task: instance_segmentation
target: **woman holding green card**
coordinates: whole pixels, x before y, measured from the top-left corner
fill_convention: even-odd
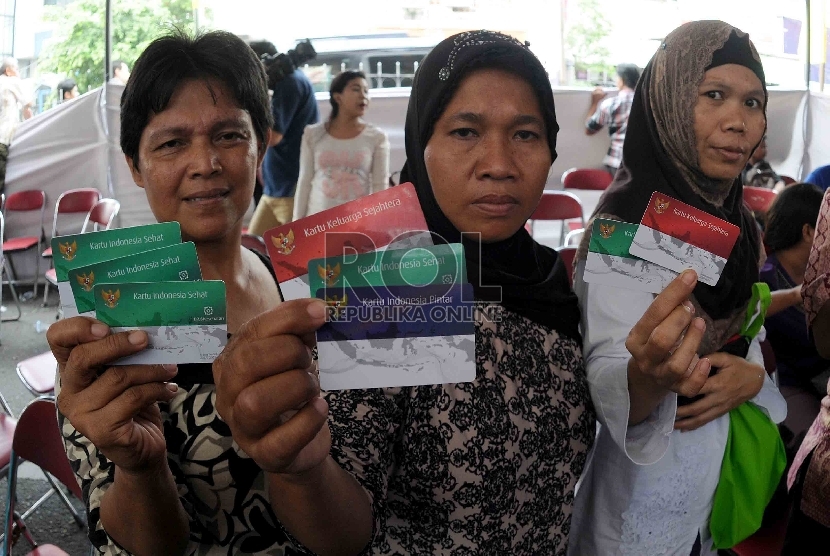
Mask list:
[[[762,64],[746,33],[718,20],[685,23],[666,37],[644,71],[635,91],[620,171],[600,201],[594,216],[637,225],[647,210],[660,213],[679,201],[737,226],[741,232],[715,287],[704,284],[693,270],[686,270],[655,298],[651,293],[582,280],[589,237],[584,239],[577,257],[575,288],[582,308],[586,364],[592,396],[602,423],[592,460],[577,494],[569,555],[631,554],[684,556],[714,554],[711,518],[733,420],[731,412],[750,400],[763,412],[775,438],[780,442],[775,424],[787,414],[785,402],[765,372],[758,340],[743,333],[754,282],[758,282],[762,250],[757,226],[742,200],[741,170],[765,133],[767,96]],[[660,206],[650,200],[656,191]]]

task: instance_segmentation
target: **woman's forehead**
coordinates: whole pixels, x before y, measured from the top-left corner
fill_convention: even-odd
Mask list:
[[[485,68],[472,71],[463,76],[448,102],[446,106],[475,103],[482,106],[497,107],[505,103],[518,104],[529,110],[541,110],[538,97],[532,85],[527,79],[509,71],[496,68]]]

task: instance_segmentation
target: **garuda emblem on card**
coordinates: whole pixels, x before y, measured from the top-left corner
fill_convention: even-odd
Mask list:
[[[120,298],[120,289],[115,291],[109,290],[102,290],[102,296],[107,307],[113,309],[116,307]]]
[[[667,200],[659,197],[655,197],[654,209],[657,214],[663,214],[669,206],[670,202]]]
[[[59,243],[59,248],[61,255],[65,260],[70,261],[74,259],[77,253],[77,242],[73,241],[72,243]]]
[[[328,263],[324,269],[320,264],[317,268],[319,276],[325,283],[326,287],[333,287],[338,281],[341,271],[340,263],[338,263],[333,267]]]
[[[336,295],[330,297],[326,297],[326,303],[329,308],[329,313],[330,317],[335,319],[339,317],[341,313],[342,309],[348,302],[346,293],[340,298]]]
[[[280,254],[287,255],[291,254],[295,247],[293,230],[290,230],[286,235],[281,233],[271,238],[274,246]]]
[[[94,272],[90,271],[88,275],[84,274],[77,274],[76,278],[79,284],[83,287],[84,291],[89,292],[92,290],[95,281]]]
[[[599,226],[600,230],[600,234],[603,239],[607,239],[611,237],[615,229],[615,225],[604,224],[600,223]]]

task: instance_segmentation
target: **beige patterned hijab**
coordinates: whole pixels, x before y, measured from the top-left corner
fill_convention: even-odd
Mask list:
[[[726,23],[719,21],[697,21],[682,25],[667,36],[645,69],[636,88],[624,145],[622,165],[612,184],[602,197],[593,215],[638,224],[653,192],[659,191],[736,225],[742,230],[717,285],[713,287],[700,283],[695,289],[692,300],[698,312],[707,322],[707,332],[700,348],[701,355],[715,351],[739,330],[751,292],[751,285],[757,281],[762,253],[758,229],[752,216],[743,206],[740,175],[733,180],[714,180],[704,175],[699,166],[694,129],[694,113],[700,84],[707,69],[726,64],[740,64],[752,70],[764,86],[765,81],[760,58],[746,34]],[[590,223],[577,254],[577,260],[585,259],[590,238]]]

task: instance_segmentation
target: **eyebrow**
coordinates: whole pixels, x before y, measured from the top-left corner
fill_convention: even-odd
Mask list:
[[[193,132],[193,127],[183,126],[173,126],[162,128],[151,132],[148,138],[149,143],[159,140],[164,137],[173,136],[188,135]],[[211,128],[211,134],[219,129],[227,127],[245,127],[245,123],[242,118],[228,118],[216,122]]]
[[[701,83],[700,87],[715,87],[719,89],[723,89],[729,91],[734,91],[734,87],[731,86],[722,81],[718,80],[705,80]],[[752,95],[764,97],[764,93],[762,89],[753,89],[748,92],[748,95]]]
[[[460,112],[450,116],[449,120],[454,121],[465,122],[475,124],[483,124],[484,118],[481,114],[472,112]],[[527,125],[537,125],[544,128],[544,122],[536,116],[528,114],[521,114],[512,119],[512,125],[518,126]]]

